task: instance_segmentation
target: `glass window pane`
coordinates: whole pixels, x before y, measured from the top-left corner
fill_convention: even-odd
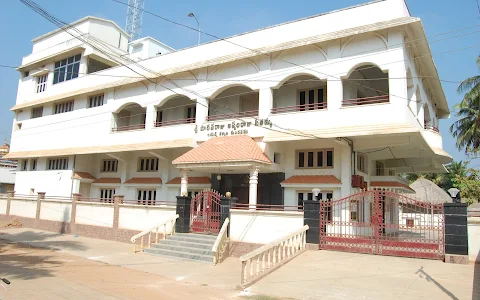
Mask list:
[[[80,61],[81,58],[81,54],[79,54],[75,56],[75,60],[76,62]]]
[[[55,67],[53,68],[59,68],[60,66],[60,62],[55,62]]]
[[[318,103],[323,103],[324,101],[324,90],[322,89],[318,89]]]
[[[65,69],[66,71],[65,67],[61,67],[60,69],[59,67],[59,73],[58,82],[62,82],[65,81]]]
[[[327,151],[327,166],[329,167],[333,166],[333,151]]]
[[[314,165],[313,158],[314,160],[314,152],[308,152],[308,167],[313,167]]]
[[[66,80],[70,80],[72,78],[73,70],[73,65],[68,65],[67,68]]]
[[[323,167],[323,151],[318,151],[317,154],[317,167]]]
[[[314,92],[316,91],[312,90],[309,90],[309,104],[313,104],[315,101]],[[313,107],[309,108],[312,109],[313,109]]]
[[[71,77],[72,78],[76,78],[78,77],[79,69],[79,63],[77,63],[73,65],[73,73]]]
[[[307,200],[313,200],[313,193],[308,193],[307,196]]]
[[[60,71],[56,70],[54,72],[53,84],[54,84],[58,83],[59,77],[59,72]]]
[[[327,195],[327,199],[331,200],[333,197],[333,193],[327,193],[326,197]]]
[[[65,66],[67,63],[67,59],[65,59],[61,61],[61,66]]]
[[[303,166],[304,168],[304,152],[299,152],[298,155],[298,167],[302,168]]]
[[[299,104],[301,105],[305,105],[305,100],[306,96],[305,91],[301,91],[300,94]],[[305,107],[304,106],[300,108],[301,111],[305,110]]]

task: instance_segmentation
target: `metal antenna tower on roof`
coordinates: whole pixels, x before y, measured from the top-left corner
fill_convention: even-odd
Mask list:
[[[141,35],[143,16],[144,0],[128,0],[127,14],[126,23],[126,32],[130,35],[129,42],[138,39]]]

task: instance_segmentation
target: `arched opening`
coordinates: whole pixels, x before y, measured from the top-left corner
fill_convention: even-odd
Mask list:
[[[168,100],[162,105],[156,107],[156,114],[155,127],[160,127],[174,125],[195,123],[196,113],[196,104],[192,100],[185,96],[178,95]]]
[[[235,86],[226,89],[210,100],[209,107],[209,111],[207,120],[211,121],[243,117],[254,117],[258,116],[259,102],[259,93],[245,86]]]
[[[384,103],[389,102],[389,86],[388,73],[384,73],[380,68],[372,64],[367,64],[355,68],[346,79],[342,79],[343,89],[343,97],[342,106],[351,106]]]
[[[309,75],[299,75],[289,79],[283,83],[281,87],[273,91],[273,103],[272,114],[301,111],[317,110],[326,109],[327,107],[327,82],[323,81],[316,77]]]
[[[115,123],[112,129],[113,132],[134,130],[145,129],[146,113],[146,109],[135,103],[124,106],[121,110],[114,114],[114,121]]]
[[[428,130],[433,130],[431,131],[439,132],[438,126],[437,125],[435,121],[435,118],[434,113],[427,104],[424,104],[424,109],[423,107],[424,113],[424,128]],[[432,115],[433,113],[433,117]]]

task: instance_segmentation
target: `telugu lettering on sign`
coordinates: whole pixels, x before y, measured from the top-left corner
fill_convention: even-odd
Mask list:
[[[195,127],[195,133],[207,131],[207,137],[228,136],[239,135],[243,135],[248,134],[248,129],[252,126],[259,127],[263,127],[267,126],[272,127],[272,122],[268,119],[256,119],[253,121],[235,121],[218,123],[214,123],[201,125],[199,129],[197,124]]]

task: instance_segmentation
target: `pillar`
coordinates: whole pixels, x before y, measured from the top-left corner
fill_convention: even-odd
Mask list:
[[[201,98],[200,99],[196,99],[196,124],[198,127],[202,125],[206,120],[208,115],[209,108],[209,104],[208,100]]]
[[[315,244],[315,247],[311,247],[312,249],[314,248],[318,250],[319,246],[320,236],[319,237],[320,231],[320,201],[312,200],[304,200],[303,206],[304,212],[304,225],[308,225],[309,229],[306,234],[306,244]]]
[[[341,178],[340,178],[342,183],[341,188],[341,198],[347,197],[347,196],[351,195],[352,189],[351,185],[352,171],[352,158],[350,146],[348,144],[344,144],[340,149],[341,156],[340,160],[341,170]]]
[[[445,262],[450,263],[468,263],[468,242],[467,219],[467,203],[444,203],[445,225]]]
[[[259,168],[257,167],[252,167],[250,170],[249,192],[249,202],[251,211],[256,209],[257,201],[257,196],[258,180],[258,176]]]
[[[236,202],[237,198],[232,197],[228,197],[228,194],[227,197],[221,197],[220,199],[221,203],[220,210],[220,227],[222,227],[226,219],[229,218],[231,222],[231,220],[230,209],[231,211],[232,204]],[[230,236],[229,232],[230,228],[230,224],[227,231],[227,236]]]
[[[177,196],[176,212],[179,216],[180,217],[176,220],[175,231],[178,233],[189,233],[190,231],[190,226],[191,204],[191,197],[185,196]]]
[[[262,119],[267,119],[270,114],[273,107],[273,92],[271,88],[264,88],[259,90],[259,118]]]
[[[6,214],[7,216],[10,215],[11,201],[14,197],[15,193],[15,191],[8,191],[7,194],[7,201]]]
[[[76,205],[79,200],[81,196],[80,194],[76,193],[72,195],[71,211],[70,228],[70,233],[74,234],[75,233],[75,229],[76,211]]]
[[[181,188],[180,195],[182,196],[186,196],[188,193],[188,170],[186,169],[182,169],[180,170],[181,178]]]
[[[36,218],[37,220],[40,219],[41,205],[41,201],[45,199],[45,192],[38,192],[37,195],[37,199],[36,214]]]
[[[146,130],[154,128],[154,123],[156,119],[156,110],[154,105],[152,103],[151,105],[147,105],[146,109],[145,128]]]
[[[118,229],[119,227],[119,204],[122,204],[124,199],[124,196],[122,195],[114,195],[113,198],[114,204],[114,208],[113,225],[113,229]]]

